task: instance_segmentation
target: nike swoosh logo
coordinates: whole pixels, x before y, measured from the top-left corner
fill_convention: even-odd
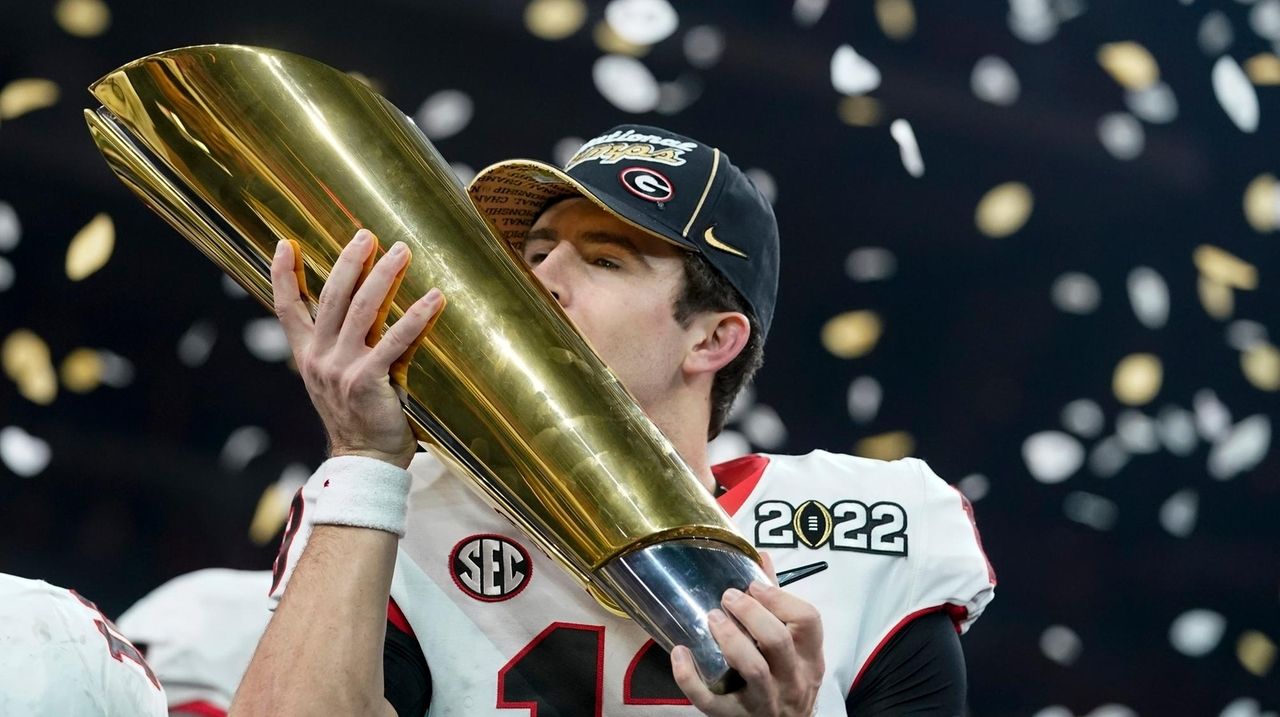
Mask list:
[[[704,233],[704,239],[708,245],[720,250],[740,257],[744,259],[749,259],[748,255],[737,249],[721,241],[715,237],[713,231],[715,227],[708,227]]]
[[[787,585],[825,570],[830,566],[826,561],[819,562],[802,566],[777,573],[780,588]]]

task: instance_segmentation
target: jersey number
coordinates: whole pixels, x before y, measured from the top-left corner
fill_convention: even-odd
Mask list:
[[[604,626],[555,622],[537,635],[499,671],[497,707],[503,709],[526,709],[538,717],[601,716],[603,712],[604,672]],[[672,678],[669,655],[649,639],[633,658],[624,678],[623,703],[629,705],[685,705],[690,704]]]
[[[117,631],[114,626],[101,612],[94,603],[72,590],[70,593],[81,603],[96,614],[93,622],[106,641],[109,653],[116,661],[121,662],[126,658],[135,663],[143,670],[155,688],[159,690],[161,686],[152,670],[139,650]]]

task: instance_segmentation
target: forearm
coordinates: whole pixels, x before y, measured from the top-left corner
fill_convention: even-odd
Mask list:
[[[283,597],[257,649],[233,702],[232,715],[296,715],[395,714],[383,697],[383,652],[387,602],[396,555],[397,535],[379,530],[333,525],[315,526]]]

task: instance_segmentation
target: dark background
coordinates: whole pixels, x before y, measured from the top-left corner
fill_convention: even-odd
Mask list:
[[[110,173],[89,139],[79,112],[95,104],[84,87],[119,65],[154,51],[214,41],[291,50],[373,79],[383,94],[411,115],[438,89],[461,89],[474,101],[474,117],[460,133],[435,143],[446,158],[476,168],[517,155],[551,160],[554,143],[629,121],[657,124],[719,145],[739,166],[765,169],[775,180],[783,247],[780,299],[755,400],[775,410],[787,430],[782,452],[851,451],[861,438],[899,429],[914,437],[914,453],[951,481],[976,473],[990,480],[975,506],[989,556],[1001,576],[996,601],[965,639],[974,715],[1030,715],[1054,704],[1081,715],[1111,703],[1151,715],[1216,715],[1235,700],[1233,717],[1280,707],[1274,641],[1280,638],[1277,450],[1232,481],[1209,477],[1206,439],[1187,457],[1163,449],[1134,457],[1114,477],[1098,477],[1086,465],[1061,484],[1034,481],[1021,452],[1028,435],[1062,428],[1059,412],[1072,400],[1089,397],[1102,407],[1109,435],[1123,407],[1111,393],[1111,374],[1122,356],[1150,351],[1164,362],[1164,386],[1143,413],[1169,406],[1191,409],[1197,390],[1213,389],[1237,421],[1259,413],[1280,420],[1276,395],[1249,384],[1219,322],[1197,300],[1194,248],[1211,243],[1258,267],[1259,288],[1235,293],[1234,319],[1253,319],[1275,332],[1280,244],[1250,228],[1241,209],[1246,184],[1277,167],[1277,88],[1260,85],[1261,124],[1253,135],[1236,129],[1215,99],[1209,76],[1215,59],[1197,46],[1197,30],[1209,11],[1223,12],[1236,30],[1226,53],[1241,62],[1272,47],[1249,28],[1250,3],[1222,0],[1059,3],[1067,18],[1048,42],[1027,43],[1011,34],[1004,2],[917,3],[915,35],[901,42],[885,37],[870,2],[834,2],[813,26],[801,26],[787,2],[676,2],[681,27],[640,59],[660,81],[697,77],[702,94],[677,115],[630,115],[610,105],[592,83],[591,64],[603,53],[591,37],[605,4],[591,1],[585,26],[563,41],[540,40],[525,29],[523,2],[390,0],[338,3],[229,1],[189,4],[110,1],[110,29],[92,38],[73,37],[55,23],[52,1],[1,0],[0,85],[22,77],[48,78],[62,89],[56,105],[0,122],[0,196],[22,219],[22,241],[4,254],[17,278],[0,296],[0,338],[25,327],[47,341],[55,365],[78,346],[109,350],[133,363],[133,381],[36,405],[0,379],[0,426],[16,426],[49,444],[53,459],[38,476],[21,478],[0,463],[0,570],[76,588],[113,616],[165,579],[201,567],[267,568],[275,541],[257,546],[246,533],[260,496],[292,462],[314,467],[323,458],[323,438],[300,381],[283,363],[259,360],[244,346],[242,327],[266,311],[223,290],[220,271],[141,205]],[[1180,107],[1171,124],[1144,123],[1146,149],[1130,162],[1111,157],[1097,138],[1098,118],[1125,110],[1124,91],[1096,61],[1100,44],[1139,41],[1153,54]],[[842,124],[830,75],[832,52],[847,42],[877,65],[884,119],[870,128]],[[1034,191],[1034,210],[1025,228],[1003,240],[976,231],[973,208],[988,189],[1014,179]],[[117,229],[115,251],[106,266],[80,283],[68,280],[62,265],[71,237],[98,212],[109,212]],[[826,320],[853,308],[876,310],[886,326],[876,350],[853,361],[828,354],[819,338]],[[1126,276],[1137,266],[1152,267],[1169,286],[1169,322],[1156,330],[1139,324],[1126,294]],[[1208,655],[1190,658],[1170,646],[1170,625],[1179,614],[1198,607],[1222,614],[1226,631]],[[970,72],[983,55],[999,55],[1016,68],[1022,93],[1011,107],[984,103],[969,90]],[[1067,271],[1085,272],[1101,286],[1102,304],[1090,315],[1064,314],[1050,299],[1052,281]],[[884,281],[853,282],[843,269],[850,250],[871,246],[890,249],[899,269]],[[1157,520],[1160,504],[1183,488],[1196,491],[1200,514],[1189,537],[1173,536]],[[691,67],[680,39],[695,24],[722,30],[725,54],[708,70]],[[218,459],[229,434],[246,424],[264,428],[270,445],[240,470]],[[885,398],[874,420],[860,425],[845,408],[849,383],[864,374],[880,381]],[[1113,501],[1115,525],[1101,529],[1068,519],[1063,500],[1080,491]],[[911,121],[927,168],[918,180],[905,172],[887,123],[898,116]],[[218,337],[206,362],[189,367],[177,359],[178,340],[198,321],[210,322]],[[1080,638],[1075,658],[1053,662],[1040,647],[1045,630],[1059,624]],[[1237,641],[1249,630],[1268,636],[1271,658],[1251,673],[1237,656]]]

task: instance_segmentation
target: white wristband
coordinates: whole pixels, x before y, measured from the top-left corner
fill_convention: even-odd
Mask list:
[[[411,479],[409,471],[378,459],[359,456],[340,456],[328,459],[318,469],[325,479],[314,510],[313,520],[315,524],[332,524],[377,529],[404,537],[407,511],[407,500]]]

